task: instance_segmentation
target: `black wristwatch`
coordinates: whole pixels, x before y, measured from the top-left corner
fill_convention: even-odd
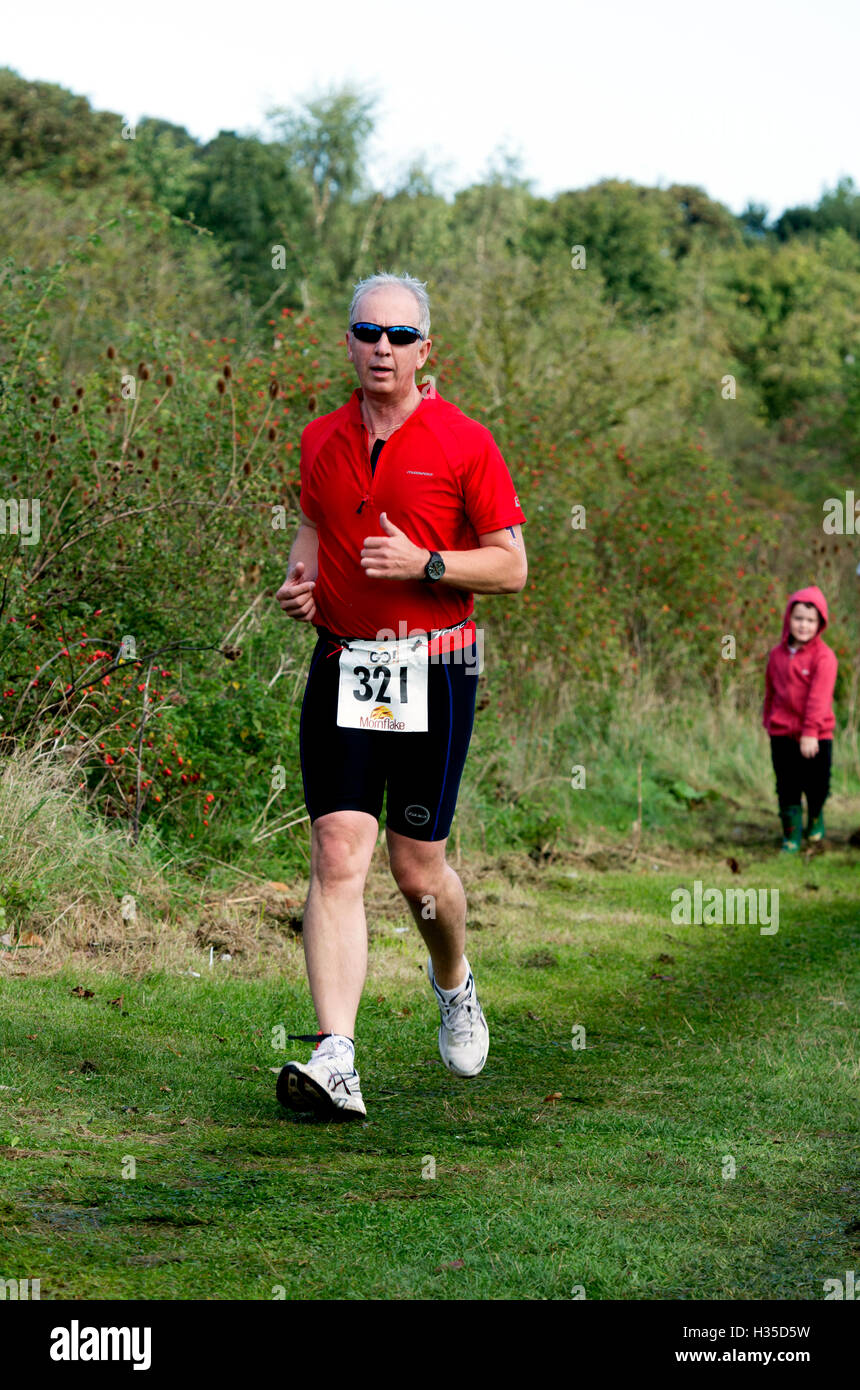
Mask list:
[[[439,552],[431,551],[429,559],[424,568],[424,574],[426,581],[434,582],[440,580],[444,575],[447,570]]]

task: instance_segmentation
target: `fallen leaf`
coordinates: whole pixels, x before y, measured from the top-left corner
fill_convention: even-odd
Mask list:
[[[159,1089],[163,1092],[171,1092],[172,1088],[167,1085],[161,1085]]]
[[[275,891],[285,893],[289,893],[290,891],[289,887],[285,884],[277,881],[270,881],[265,885],[269,888]]]
[[[96,1064],[89,1060],[84,1060],[78,1069],[82,1072],[97,1072],[98,1069]]]
[[[94,997],[93,992],[81,986],[78,986],[71,989],[71,994],[81,998],[90,998]]]
[[[222,1043],[226,1043],[227,1039],[220,1035],[213,1035],[216,1040]]]
[[[461,1259],[458,1259],[436,1267],[435,1272],[441,1272],[447,1269],[455,1270],[465,1268],[465,1261]]]
[[[124,1001],[124,994],[123,994],[112,1000],[108,1001],[109,1006],[122,1010]]]
[[[37,1040],[38,1036],[38,1034],[34,1034],[32,1035],[26,1035],[29,1041],[30,1040]]]
[[[544,1102],[554,1103],[562,1098],[562,1093],[554,1092],[544,1097]]]
[[[659,974],[656,972],[651,972],[649,978],[656,981],[665,981],[670,982],[674,981],[675,977],[666,975]]]
[[[40,947],[44,947],[46,943],[43,937],[36,932],[26,931],[20,938],[19,944],[23,946]]]
[[[674,957],[666,953],[662,953],[656,958],[658,963],[674,963]]]
[[[737,860],[733,857],[729,857],[726,861],[732,872],[732,873],[736,874],[740,872],[740,867]]]

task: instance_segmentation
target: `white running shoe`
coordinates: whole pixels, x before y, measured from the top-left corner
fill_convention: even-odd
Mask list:
[[[472,972],[466,960],[468,975],[465,984],[451,1002],[446,1004],[440,994],[434,978],[432,960],[428,957],[427,965],[429,977],[440,1008],[441,1020],[438,1037],[440,1054],[447,1068],[456,1075],[466,1077],[476,1076],[485,1066],[489,1049],[489,1031],[486,1019],[477,998]]]
[[[335,1056],[327,1055],[317,1058],[312,1057],[308,1064],[291,1061],[283,1067],[278,1077],[276,1088],[277,1098],[283,1106],[294,1111],[311,1112],[324,1119],[361,1119],[367,1115],[360,1089],[360,1077],[355,1069],[344,1070],[342,1062]]]

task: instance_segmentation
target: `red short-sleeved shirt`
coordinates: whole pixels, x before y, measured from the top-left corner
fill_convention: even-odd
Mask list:
[[[365,537],[384,534],[378,518],[381,511],[418,546],[436,551],[477,549],[480,535],[526,521],[505,461],[489,430],[437,395],[427,397],[384,444],[373,473],[360,406],[361,393],[357,389],[344,406],[311,422],[302,433],[300,509],[318,527],[319,563],[314,597],[316,609],[315,623],[345,637],[372,639],[383,629],[401,632],[449,627],[472,615],[473,593],[421,580],[399,581],[368,578],[360,563]]]

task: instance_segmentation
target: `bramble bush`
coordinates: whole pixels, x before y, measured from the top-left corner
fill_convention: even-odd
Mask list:
[[[631,455],[624,445],[582,437],[563,448],[541,438],[539,414],[517,420],[511,409],[506,414],[507,458],[528,523],[524,528],[531,574],[522,594],[491,600],[501,606],[512,651],[524,654],[509,679],[523,679],[534,664],[551,655],[551,669],[559,681],[573,679],[587,686],[628,687],[644,667],[653,668],[667,693],[695,680],[717,690],[727,668],[742,685],[760,683],[763,656],[779,635],[783,600],[775,585],[759,519],[745,515],[731,494],[727,468],[705,453],[701,442],[680,440],[651,451],[647,459]],[[737,660],[723,661],[720,643],[726,633],[737,638]]]
[[[213,796],[207,776],[223,784],[231,743],[225,739],[224,716],[254,653],[254,675],[241,686],[258,691],[258,709],[241,711],[244,739],[263,740],[267,718],[277,730],[280,689],[263,698],[286,653],[307,643],[271,599],[282,581],[297,519],[299,434],[310,416],[340,403],[346,371],[334,380],[333,352],[320,345],[312,323],[285,310],[270,323],[272,351],[233,366],[231,341],[178,340],[166,331],[121,352],[111,343],[83,380],[54,386],[51,358],[40,342],[46,301],[57,276],[16,274],[7,262],[2,284],[3,410],[0,420],[6,497],[40,501],[40,525],[31,544],[10,531],[2,541],[3,593],[0,611],[1,745],[42,743],[75,756],[103,814],[139,818],[152,815],[187,830],[206,829]],[[268,780],[242,778],[249,801],[265,804]],[[180,715],[187,704],[195,717],[193,726]]]

